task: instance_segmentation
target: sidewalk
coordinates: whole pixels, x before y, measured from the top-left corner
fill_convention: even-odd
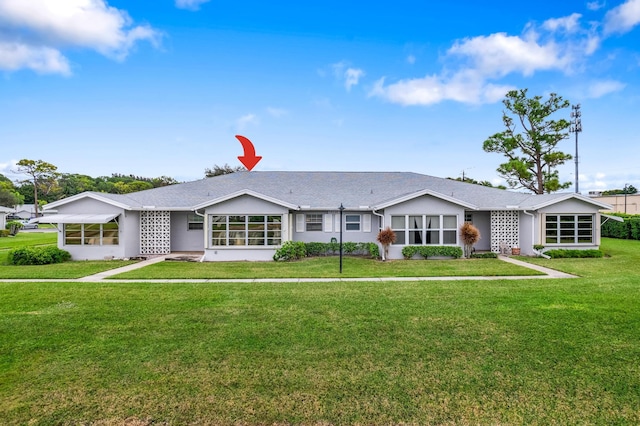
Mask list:
[[[576,278],[576,276],[518,260],[510,257],[499,255],[500,260],[543,273],[546,275],[514,276],[456,276],[434,277],[406,277],[344,278],[277,278],[233,279],[113,279],[112,282],[124,283],[137,282],[165,283],[259,283],[280,282],[284,283],[327,282],[378,282],[401,281],[442,281],[465,280],[502,280]],[[152,264],[164,261],[173,255],[164,255],[155,257],[133,264],[77,279],[64,279],[48,280],[44,279],[34,280],[0,280],[1,281],[50,281],[67,282],[71,281],[84,282],[99,282],[121,273],[145,267]]]

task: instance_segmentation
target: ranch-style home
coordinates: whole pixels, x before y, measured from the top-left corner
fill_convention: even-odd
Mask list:
[[[277,248],[287,241],[328,242],[342,234],[345,242],[375,242],[379,230],[390,226],[398,238],[389,251],[389,258],[402,259],[401,249],[406,245],[461,245],[458,228],[465,222],[471,222],[481,231],[481,240],[474,246],[477,251],[503,252],[519,247],[524,255],[535,255],[534,244],[550,248],[593,249],[600,245],[600,209],[611,209],[608,205],[575,193],[563,193],[536,195],[492,188],[409,172],[240,172],[122,195],[93,192],[86,192],[48,204],[44,208],[57,213],[40,217],[38,221],[57,224],[59,247],[70,252],[74,260],[122,258],[178,252],[201,252],[203,261],[271,260]]]

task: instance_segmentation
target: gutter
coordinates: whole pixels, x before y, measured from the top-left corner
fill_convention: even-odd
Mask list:
[[[193,210],[194,214],[199,215],[197,216],[203,217],[203,223],[206,223],[206,218],[205,214],[202,214],[197,211],[198,210]],[[207,235],[206,228],[205,226],[204,233],[204,240],[205,238],[204,244],[205,248],[206,248],[207,242]],[[205,251],[199,261],[199,262],[203,263],[205,258],[206,252],[206,250]]]
[[[371,210],[373,214],[381,218],[381,225],[380,230],[384,229],[384,223],[385,223],[384,219],[385,219],[383,214],[379,213],[378,214],[374,208],[371,209]],[[381,257],[384,262],[385,260],[384,249],[385,248],[381,247],[380,248],[381,244],[378,244],[379,246],[379,249],[381,253]]]

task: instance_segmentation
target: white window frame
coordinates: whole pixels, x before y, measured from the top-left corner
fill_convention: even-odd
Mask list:
[[[596,220],[596,215],[591,213],[561,213],[555,214],[545,214],[544,221],[544,244],[549,246],[580,245],[591,246],[595,244],[596,234],[596,230],[595,226]],[[584,235],[580,235],[581,231],[585,231],[589,230],[590,241],[584,242],[579,241]],[[590,217],[590,227],[580,227],[580,223],[587,224],[589,221],[580,221],[579,217]],[[549,234],[549,231],[557,231],[555,236]],[[562,240],[570,237],[573,238],[571,242]],[[571,221],[561,219],[563,218],[570,218],[574,219]],[[555,228],[549,227],[549,224],[556,224]],[[555,238],[555,242],[549,242],[550,238]],[[549,218],[555,218],[555,221],[550,221]],[[574,224],[570,227],[567,227],[566,224]],[[571,236],[568,235],[567,231],[571,231]]]
[[[284,226],[284,215],[272,214],[209,214],[208,247],[217,249],[224,248],[249,248],[253,249],[264,248],[273,248],[281,245],[283,240]],[[250,241],[263,240],[263,244],[250,244]],[[250,220],[258,217],[263,217],[262,221]],[[221,244],[214,244],[214,235],[217,235],[216,240]],[[280,221],[269,221],[271,218],[280,218]],[[245,219],[230,221],[230,218],[238,219],[242,217]],[[255,229],[254,226],[263,225],[261,229]],[[213,218],[224,218],[224,220],[217,221]],[[217,226],[221,227],[218,230],[213,228]],[[236,229],[229,229],[231,225]],[[256,237],[258,233],[262,234]],[[232,234],[236,234],[235,238]]]
[[[188,231],[193,230],[203,230],[204,228],[204,217],[192,212],[187,214],[187,229]]]
[[[72,223],[64,224],[63,231],[63,245],[72,247],[75,246],[115,246],[119,245],[120,237],[119,238],[120,231],[119,224],[115,219],[104,224],[90,223]],[[79,237],[72,237],[80,242],[78,244],[68,244],[67,242],[69,237],[68,234],[79,231],[80,233]],[[96,227],[94,226],[99,225],[98,236],[87,236],[87,227]],[[105,230],[104,225],[114,223],[115,223],[117,227]],[[68,230],[69,226],[79,226],[79,230]],[[114,230],[115,234],[105,238],[105,231],[109,232],[111,235]],[[86,241],[91,241],[94,240],[98,243],[93,244]],[[108,243],[109,240],[116,241],[113,243]]]
[[[458,215],[446,214],[426,214],[422,215],[416,214],[406,214],[404,215],[391,215],[392,230],[398,235],[402,235],[405,243],[394,243],[394,245],[402,246],[409,245],[444,246],[455,246],[459,245],[458,234]],[[410,241],[410,232],[418,232],[420,233],[418,238],[422,240],[422,244],[411,244],[407,242]],[[451,217],[455,218],[456,228],[444,228],[444,217]],[[439,242],[427,244],[427,232],[437,232]],[[421,226],[418,228],[414,228],[409,225],[409,217],[421,217]],[[446,232],[448,234],[455,231],[455,243],[444,243],[444,237]],[[404,224],[403,228],[393,227],[393,218],[400,217],[404,218]],[[438,217],[438,224],[427,227],[427,217]]]
[[[305,232],[322,232],[324,224],[324,218],[322,213],[306,213],[305,216]]]
[[[362,226],[362,215],[358,214],[353,214],[349,213],[351,214],[344,214],[345,232],[361,232]],[[350,227],[355,227],[355,225],[357,225],[357,229],[349,229],[350,225],[352,226]],[[352,220],[357,217],[357,221]]]

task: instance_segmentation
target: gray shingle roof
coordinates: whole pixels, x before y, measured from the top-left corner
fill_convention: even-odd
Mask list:
[[[277,200],[307,209],[335,209],[342,204],[349,209],[357,209],[364,206],[375,207],[412,194],[427,190],[474,205],[482,210],[513,208],[530,208],[545,202],[566,198],[567,193],[538,195],[508,191],[410,172],[288,172],[254,171],[252,172],[240,172],[122,195],[101,193],[94,193],[99,196],[128,206],[133,209],[153,206],[159,209],[180,209],[187,210],[242,191],[252,191]]]

